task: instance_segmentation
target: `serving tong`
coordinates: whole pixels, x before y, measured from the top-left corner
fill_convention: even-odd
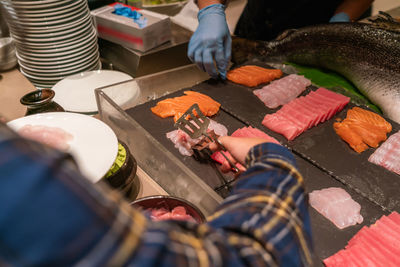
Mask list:
[[[206,137],[197,144],[191,147],[197,155],[204,159],[211,160],[212,153],[208,146],[212,143],[216,143],[222,156],[226,159],[229,164],[231,168],[235,173],[239,173],[239,170],[233,162],[228,158],[224,152],[226,149],[218,139],[219,136],[213,131],[207,131],[210,122],[209,118],[204,115],[201,111],[197,103],[195,103],[176,121],[175,126],[189,135],[193,140],[202,136]]]

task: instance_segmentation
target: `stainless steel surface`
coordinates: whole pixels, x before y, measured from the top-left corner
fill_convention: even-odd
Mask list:
[[[150,134],[136,121],[124,111],[127,109],[150,100],[186,87],[192,86],[209,78],[208,76],[194,65],[190,65],[146,76],[110,86],[96,89],[96,96],[100,118],[112,128],[120,140],[128,146],[132,154],[138,162],[138,166],[142,169],[169,194],[186,199],[194,204],[206,215],[211,214],[222,199],[212,188],[207,185],[191,170],[180,161]],[[120,90],[122,94],[127,86],[139,86],[141,94],[139,100],[128,102],[122,107],[118,106],[110,96],[115,95],[116,90]]]
[[[0,37],[7,37],[11,34],[9,34],[9,29],[4,18],[4,15],[1,13],[3,12],[1,8],[0,9]]]
[[[112,63],[113,68],[127,73],[134,77],[138,77],[171,69],[182,66],[188,65],[193,63],[187,58],[187,46],[192,34],[193,33],[173,23],[171,23],[172,31],[172,40],[156,48],[146,52],[140,52],[99,38],[100,54],[103,59]]]

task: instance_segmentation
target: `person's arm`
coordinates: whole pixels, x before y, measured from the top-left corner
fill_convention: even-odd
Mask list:
[[[256,266],[266,266],[267,261],[282,264],[302,265],[310,261],[309,221],[303,197],[302,178],[294,167],[293,157],[285,148],[272,144],[257,145],[251,150],[247,159],[249,169],[239,181],[232,194],[212,217],[209,223],[198,225],[193,223],[172,221],[160,222],[151,222],[141,213],[130,206],[119,193],[97,184],[92,183],[81,175],[69,155],[23,139],[0,123],[0,265],[11,266],[70,266],[74,265],[95,266],[197,266],[216,265],[235,266],[239,265]]]
[[[263,257],[265,261],[265,266],[275,265],[280,266],[312,266],[312,249],[310,221],[305,200],[303,178],[296,168],[295,160],[292,154],[284,147],[273,143],[261,143],[264,139],[225,137],[218,138],[231,154],[240,162],[246,164],[247,171],[243,173],[232,191],[232,196],[226,199],[215,214],[209,217],[209,224],[218,229],[226,229],[232,235],[228,238],[230,245],[236,246],[238,250],[248,251],[253,254],[257,253],[255,249],[251,252],[247,246],[259,247],[259,257]],[[245,158],[243,152],[248,150],[252,147]]]
[[[374,0],[344,0],[337,8],[334,15],[331,19],[330,22],[338,22],[355,21],[359,19],[360,17],[370,7]]]
[[[231,38],[225,15],[225,1],[213,0],[200,0],[196,3],[199,7],[198,18],[199,23],[189,42],[187,54],[190,60],[196,64],[200,69],[208,73],[213,78],[221,77],[222,79],[226,79],[227,68],[230,60],[231,52]]]

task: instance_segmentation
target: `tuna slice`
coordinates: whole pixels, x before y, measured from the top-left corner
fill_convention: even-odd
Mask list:
[[[52,127],[40,125],[29,125],[29,124],[22,127],[18,130],[18,134],[26,138],[48,145],[52,147],[60,150],[65,151],[69,149],[69,143],[74,137],[69,133],[60,128],[56,127]]]
[[[328,188],[314,191],[309,194],[309,202],[311,206],[341,229],[358,223],[362,223],[363,219],[360,213],[361,206],[351,198],[351,197],[345,190],[341,188],[332,187]]]
[[[228,71],[227,75],[227,79],[235,83],[241,84],[249,87],[253,87],[261,84],[266,83],[279,78],[283,75],[282,71],[278,69],[269,69],[253,65],[247,65]]]
[[[400,259],[398,256],[400,253],[400,220],[397,220],[400,216],[396,211],[387,216],[383,216],[372,225],[368,227],[364,226],[359,232],[350,239],[346,247],[335,254],[323,260],[326,267],[357,266],[387,266],[389,267],[400,266]]]
[[[203,137],[201,137],[194,139],[190,138],[189,135],[182,131],[182,130],[181,131],[180,129],[169,132],[166,134],[167,138],[171,140],[182,155],[186,156],[190,156],[193,155],[193,150],[190,148],[194,145],[195,145],[201,141]],[[211,119],[210,118],[210,123],[208,127],[208,130],[214,130],[215,133],[220,136],[226,136],[228,132],[227,128],[223,125]]]
[[[365,151],[369,146],[375,148],[379,146],[379,143],[387,139],[387,135],[392,129],[391,124],[378,114],[358,107],[355,107],[347,111],[347,117],[341,122],[335,122],[333,125],[334,129],[339,136],[353,149],[358,153]]]
[[[297,98],[282,106],[282,108],[273,114],[267,114],[263,119],[262,124],[271,130],[284,135],[288,140],[292,140],[308,129],[331,118],[348,104],[350,98],[344,96],[330,91],[324,88],[320,88],[315,91],[310,92],[307,96]]]
[[[400,175],[400,131],[399,131],[388,138],[374,153],[370,155],[368,161],[377,165],[379,165],[387,169]]]
[[[211,116],[216,114],[219,110],[220,104],[208,96],[201,93],[196,92],[192,91],[185,91],[183,96],[165,99],[158,102],[155,106],[151,108],[151,111],[158,116],[162,118],[173,116],[175,121],[181,117],[193,104],[197,103],[202,113],[207,116]]]
[[[260,89],[252,91],[268,108],[275,108],[279,106],[287,103],[294,99],[299,95],[305,90],[307,86],[311,85],[311,81],[307,79],[303,76],[295,74],[291,74],[287,76],[274,81]]]

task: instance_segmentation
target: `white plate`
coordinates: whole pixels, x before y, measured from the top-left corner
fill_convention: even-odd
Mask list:
[[[42,11],[43,13],[32,14],[26,13],[21,13],[17,10],[4,6],[4,7],[10,15],[24,17],[24,18],[37,17],[41,17],[54,16],[67,13],[75,9],[79,6],[79,7],[85,5],[86,5],[85,1],[70,1],[72,2],[68,3],[61,7],[60,7],[58,11],[56,8],[52,8],[47,10]]]
[[[87,113],[94,113],[98,111],[94,89],[133,79],[131,76],[123,72],[107,70],[99,70],[97,71],[89,71],[67,77],[55,84],[52,89],[55,93],[54,101],[61,105],[67,111]],[[118,105],[122,106],[129,101],[133,101],[139,97],[140,92],[138,87],[130,87],[114,93],[110,92],[111,96],[107,93]]]
[[[82,173],[90,180],[94,183],[98,181],[108,172],[115,160],[118,152],[118,141],[116,136],[112,129],[105,123],[97,119],[87,115],[64,112],[51,112],[47,113],[41,113],[16,119],[6,124],[16,131],[23,126],[28,124],[35,125],[42,125],[52,127],[58,127],[68,132],[74,136],[73,140],[69,143],[70,147],[69,151],[76,161]]]

